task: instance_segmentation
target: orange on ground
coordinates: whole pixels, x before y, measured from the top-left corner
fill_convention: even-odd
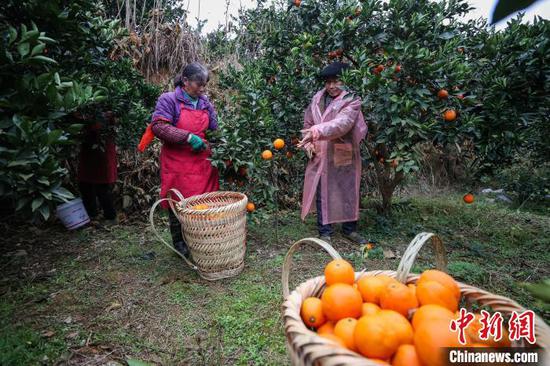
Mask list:
[[[366,302],[362,304],[362,316],[370,315],[375,314],[381,310],[379,306],[373,303],[370,303]]]
[[[449,329],[449,325],[447,320],[438,319],[440,320],[427,321],[421,324],[414,334],[414,345],[419,358],[424,365],[435,366],[441,366],[446,365],[444,354],[441,349],[443,347],[459,347],[459,345],[457,334]]]
[[[307,326],[317,328],[323,325],[326,320],[323,311],[322,307],[322,303],[320,299],[315,297],[307,297],[302,304],[300,315],[301,315],[302,319]]]
[[[458,309],[458,301],[453,293],[446,287],[440,283],[435,281],[428,280],[421,282],[417,282],[417,297],[421,305],[434,304],[440,305],[448,309],[453,312]]]
[[[409,310],[411,310],[418,307],[418,301],[412,290],[407,286],[396,281],[389,283],[380,295],[380,307],[383,309],[393,310],[399,313],[405,317],[408,317]]]
[[[267,160],[271,160],[273,156],[272,152],[270,150],[267,150],[263,151],[261,155],[262,157],[262,159]]]
[[[470,193],[467,194],[463,196],[463,201],[468,204],[470,204],[474,202],[474,195]]]
[[[428,304],[421,307],[417,309],[412,318],[411,322],[414,329],[416,329],[424,323],[428,321],[437,320],[447,320],[449,324],[451,320],[456,318],[454,313],[448,309],[442,306],[434,304]]]
[[[319,335],[326,334],[333,334],[334,332],[334,322],[332,321],[328,321],[316,330]]]
[[[338,345],[345,348],[346,346],[343,340],[333,334],[321,334],[320,336],[324,338],[328,339],[334,342]]]
[[[274,139],[273,145],[276,150],[280,150],[284,148],[285,144],[284,140],[279,138],[275,140]]]
[[[338,337],[343,340],[347,348],[353,351],[357,350],[355,346],[354,335],[354,331],[357,323],[357,319],[351,318],[346,318],[339,320],[336,324],[334,328],[334,335]]]
[[[414,346],[410,344],[404,344],[399,347],[393,358],[392,362],[392,366],[422,366],[417,354],[416,350]]]
[[[358,289],[362,297],[364,302],[374,303],[379,305],[380,301],[380,297],[381,293],[385,290],[386,285],[390,282],[395,281],[394,279],[388,276],[384,275],[380,275],[378,276],[365,276],[359,279],[358,284]]]
[[[345,260],[341,259],[335,259],[328,263],[324,271],[327,286],[330,286],[336,283],[345,283],[350,285],[354,284],[355,275],[354,270],[351,264]]]
[[[460,300],[460,289],[456,281],[451,276],[444,272],[438,270],[430,269],[432,270],[427,270],[422,273],[417,282],[417,285],[424,281],[435,281],[446,287],[453,293],[457,300]]]
[[[359,291],[353,288],[352,285],[340,283],[337,283],[326,288],[321,298],[323,311],[327,319],[335,321],[348,317],[357,318],[361,315],[362,300]]]
[[[254,212],[255,210],[255,204],[251,202],[249,202],[246,207],[247,211],[250,212]]]

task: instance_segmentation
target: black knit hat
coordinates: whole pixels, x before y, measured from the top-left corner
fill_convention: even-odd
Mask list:
[[[338,62],[333,62],[325,67],[321,72],[319,76],[320,76],[320,78],[325,80],[331,78],[333,78],[341,76],[342,72],[350,68],[350,65],[346,63]]]

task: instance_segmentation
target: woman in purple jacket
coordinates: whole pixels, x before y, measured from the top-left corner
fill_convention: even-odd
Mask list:
[[[175,80],[175,91],[162,94],[159,99],[152,117],[151,130],[153,134],[163,142],[160,158],[161,168],[161,198],[165,198],[169,190],[173,188],[178,190],[186,197],[219,190],[218,170],[210,164],[211,150],[206,139],[206,130],[217,130],[217,117],[214,108],[204,93],[209,77],[207,69],[199,63],[193,63],[186,66],[181,73]],[[180,223],[170,209],[169,213],[171,234],[175,249],[185,256],[189,255],[187,246],[183,238]],[[167,204],[163,201],[163,207],[168,208]]]

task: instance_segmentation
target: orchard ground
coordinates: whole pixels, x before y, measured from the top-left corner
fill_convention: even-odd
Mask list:
[[[280,277],[283,259],[290,245],[298,239],[316,234],[314,217],[301,224],[298,212],[280,212],[278,237],[275,241],[274,225],[250,223],[245,271],[237,277],[215,282],[202,280],[156,240],[146,223],[126,222],[109,229],[88,228],[70,233],[58,226],[42,230],[35,228],[9,229],[6,254],[0,260],[3,276],[0,288],[0,364],[11,365],[38,364],[75,365],[123,364],[130,358],[154,364],[242,364],[275,365],[288,364],[285,348],[280,308],[282,301]],[[549,261],[550,217],[546,208],[530,210],[507,207],[478,196],[473,205],[465,205],[459,193],[441,193],[435,196],[402,197],[397,200],[392,218],[383,220],[366,201],[362,211],[361,228],[364,235],[377,244],[365,259],[358,248],[337,235],[334,245],[344,258],[352,262],[357,270],[395,269],[406,246],[417,233],[427,231],[439,234],[446,246],[449,258],[448,270],[456,279],[514,299],[549,320],[550,314],[542,311],[531,296],[519,286],[520,281],[536,282],[550,276]],[[291,287],[308,278],[321,274],[329,258],[318,250],[307,248],[295,256]],[[419,255],[414,270],[419,271],[433,266],[431,249],[426,248]],[[388,248],[396,258],[386,258]]]

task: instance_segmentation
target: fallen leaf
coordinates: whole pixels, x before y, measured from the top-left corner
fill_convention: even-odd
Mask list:
[[[394,253],[391,249],[387,249],[383,250],[384,259],[392,259],[396,257]]]
[[[68,324],[72,323],[72,319],[73,320],[71,316],[69,316],[62,321],[67,324]]]
[[[41,333],[42,336],[48,338],[52,337],[55,333],[54,331],[50,330],[46,330]]]
[[[119,308],[123,305],[117,301],[114,301],[107,307],[105,311],[108,312],[112,310],[114,310]]]
[[[72,332],[66,335],[66,338],[69,339],[74,339],[78,337],[79,333],[75,331],[76,332]]]

